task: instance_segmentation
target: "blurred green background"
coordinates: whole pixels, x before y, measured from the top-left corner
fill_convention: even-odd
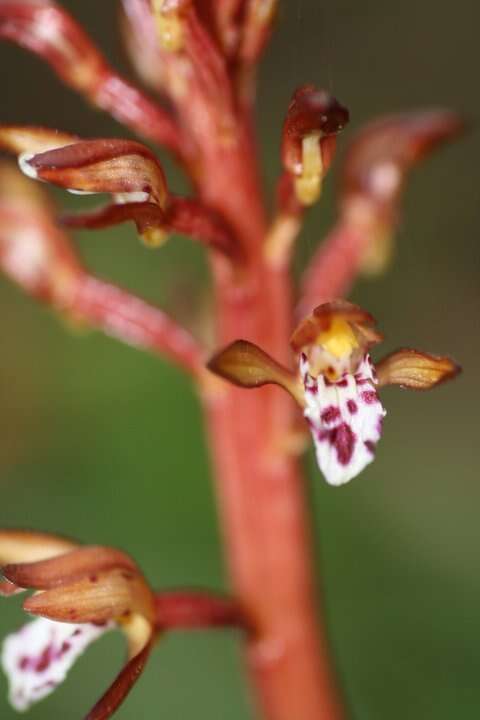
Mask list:
[[[480,549],[478,433],[480,333],[479,252],[478,26],[480,7],[474,0],[456,2],[371,0],[282,0],[278,28],[260,74],[258,115],[266,184],[270,189],[279,170],[278,145],[283,114],[294,86],[309,80],[327,88],[351,109],[352,123],[339,144],[343,149],[352,131],[373,116],[395,110],[442,105],[463,111],[471,121],[470,135],[433,157],[410,179],[395,264],[381,280],[358,284],[352,297],[376,315],[387,337],[385,351],[404,344],[454,356],[465,370],[459,381],[424,395],[392,390],[384,393],[388,416],[377,460],[360,478],[338,491],[322,481],[309,453],[310,498],[333,652],[354,720],[471,720],[480,714]],[[154,585],[165,588],[188,585],[227,588],[199,406],[187,380],[174,367],[96,334],[77,334],[0,278],[1,327],[0,384],[0,524],[63,532],[85,541],[123,547],[137,559]],[[170,636],[157,649],[139,685],[119,712],[118,718],[168,718],[172,720],[248,720],[253,717],[246,688],[239,638],[232,632],[201,632]],[[202,303],[207,275],[201,253],[180,238],[154,254],[139,245],[130,227],[108,232],[79,235],[77,242],[85,259],[96,271],[169,308],[181,296],[180,314]],[[16,48],[0,45],[3,96],[0,121],[45,124],[91,136],[126,134],[112,120],[95,112],[61,85],[44,65]],[[107,637],[83,658],[60,690],[30,711],[31,720],[80,718],[112,679],[124,656],[120,637]],[[115,29],[116,1],[64,1],[119,67],[128,68]],[[304,264],[334,218],[334,171],[320,206],[311,213],[298,248],[296,271]],[[18,599],[0,604],[0,636],[23,620]],[[17,717],[7,704],[5,679],[0,677],[0,719]],[[171,188],[182,188],[182,180],[167,162]],[[80,201],[57,193],[60,203],[72,205]]]

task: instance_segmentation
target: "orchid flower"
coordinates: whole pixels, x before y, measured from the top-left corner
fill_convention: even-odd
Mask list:
[[[197,592],[175,592],[154,594],[135,562],[125,553],[113,548],[96,546],[81,546],[65,538],[44,533],[13,530],[0,530],[0,562],[5,564],[1,571],[5,579],[0,584],[0,595],[12,596],[31,588],[36,592],[23,603],[27,612],[38,617],[4,639],[1,655],[1,665],[9,681],[9,700],[16,710],[23,711],[50,694],[63,682],[76,660],[94,642],[110,631],[122,631],[127,642],[127,661],[111,686],[87,716],[85,720],[105,720],[113,714],[142,673],[154,643],[162,632],[177,627],[223,626],[242,623],[237,606],[227,599]]]
[[[385,412],[377,391],[387,385],[398,385],[405,388],[425,390],[454,377],[459,371],[459,367],[447,357],[434,356],[417,350],[401,349],[376,363],[371,360],[370,349],[384,338],[376,331],[373,317],[361,308],[346,301],[336,301],[320,305],[298,325],[291,338],[291,346],[297,357],[299,370],[295,373],[280,365],[257,346],[243,340],[236,341],[213,357],[208,365],[211,371],[244,388],[252,388],[271,383],[280,385],[292,395],[301,407],[314,441],[318,465],[328,483],[336,486],[344,484],[356,476],[374,459],[376,446],[381,436]]]

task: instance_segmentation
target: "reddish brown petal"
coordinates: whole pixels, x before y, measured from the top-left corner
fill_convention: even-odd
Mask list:
[[[431,110],[388,116],[372,122],[359,132],[349,147],[344,164],[342,184],[342,200],[346,201],[353,196],[362,196],[379,207],[380,211],[390,216],[396,209],[395,205],[404,182],[406,174],[412,167],[444,142],[457,137],[464,127],[462,120],[457,114],[444,110]]]
[[[291,338],[291,344],[294,351],[299,353],[304,347],[314,343],[319,334],[328,330],[334,318],[341,318],[350,324],[361,336],[362,344],[370,346],[381,341],[383,336],[375,328],[375,321],[372,315],[358,306],[344,300],[336,300],[316,307],[311,315],[306,318],[298,325]]]
[[[95,579],[98,573],[117,568],[137,572],[137,567],[131,558],[122,552],[108,547],[89,546],[71,551],[54,558],[31,563],[9,564],[2,568],[3,575],[10,581],[23,588],[34,588],[40,590],[44,590],[74,582],[87,575],[91,579]]]
[[[17,155],[25,153],[38,153],[57,148],[77,142],[79,138],[75,135],[46,128],[34,126],[12,126],[2,125],[0,128],[0,147],[8,151]]]
[[[380,387],[388,385],[398,385],[404,388],[419,390],[427,390],[455,377],[461,370],[460,366],[446,356],[436,356],[411,349],[401,349],[387,356],[376,364],[376,368]]]
[[[77,543],[71,540],[61,536],[34,531],[1,529],[0,532],[0,563],[3,564],[15,562],[34,562],[58,556],[69,552],[77,547]]]
[[[153,638],[137,655],[130,659],[107,691],[85,718],[85,720],[106,720],[115,712],[125,699],[135,683],[136,683],[144,669],[153,646]]]
[[[302,164],[301,142],[307,135],[316,134],[323,136],[333,136],[343,129],[349,118],[348,110],[341,105],[335,98],[325,91],[316,89],[312,84],[300,87],[296,90],[290,103],[283,128],[282,147],[282,155],[285,168],[294,174],[298,174],[298,166]],[[331,162],[331,149],[329,149],[328,161]]]
[[[293,373],[278,363],[270,356],[254,344],[244,340],[237,340],[214,356],[209,362],[207,366],[212,372],[235,384],[245,388],[254,388],[269,384],[276,384],[287,390],[302,406],[303,402],[303,395]]]
[[[175,123],[168,113],[113,71],[82,28],[66,11],[56,4],[47,0],[0,0],[0,37],[14,42],[38,55],[51,65],[64,82],[83,94],[96,106],[109,112],[116,118],[136,131],[170,147],[176,152],[181,152],[180,135]]]
[[[116,569],[97,573],[67,585],[62,585],[34,595],[25,601],[24,608],[27,612],[54,620],[75,623],[98,623],[125,618],[134,613],[153,620],[154,614],[152,594],[141,575],[133,571]]]
[[[89,192],[124,193],[143,193],[164,208],[168,194],[165,178],[162,169],[151,151],[141,144],[133,141],[110,139],[100,139],[89,141],[83,141],[61,148],[38,154],[24,160],[23,169],[33,176],[66,188]]]

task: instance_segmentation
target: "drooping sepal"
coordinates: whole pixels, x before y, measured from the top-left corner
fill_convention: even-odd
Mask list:
[[[237,340],[215,355],[209,362],[207,367],[214,373],[236,385],[246,388],[256,388],[268,384],[277,384],[289,392],[302,407],[303,403],[302,393],[295,376],[291,371],[281,365],[269,355],[256,345],[245,340]]]
[[[376,364],[379,386],[397,385],[403,388],[417,390],[427,390],[454,378],[460,373],[461,369],[453,360],[445,356],[437,356],[411,349],[404,348],[388,355]]]

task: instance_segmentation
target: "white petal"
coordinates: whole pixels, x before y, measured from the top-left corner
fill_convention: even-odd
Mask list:
[[[357,475],[374,459],[375,447],[381,435],[383,418],[386,414],[379,400],[375,387],[376,380],[370,358],[365,356],[354,375],[346,373],[337,383],[330,383],[321,373],[316,380],[310,375],[308,359],[303,354],[300,363],[300,370],[304,384],[306,405],[304,415],[309,423],[315,445],[318,464],[328,483],[334,485],[344,484]]]
[[[3,669],[9,680],[9,699],[13,707],[20,712],[26,710],[34,703],[49,695],[64,679],[75,661],[91,643],[113,627],[112,623],[101,626],[90,624],[77,625],[52,621],[42,618],[38,618],[22,627],[19,631],[8,636],[3,643],[1,662]]]

